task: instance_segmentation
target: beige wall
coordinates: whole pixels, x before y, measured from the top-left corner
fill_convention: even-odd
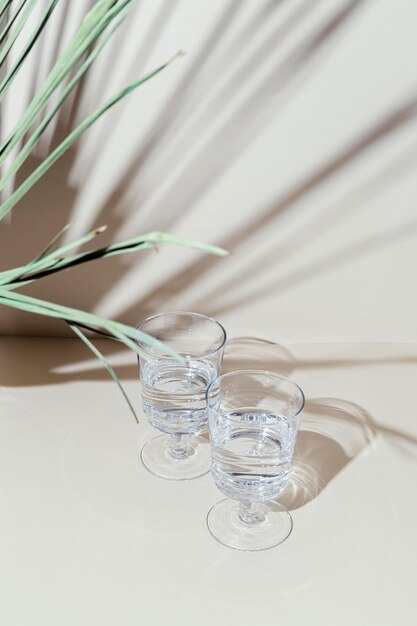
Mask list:
[[[173,248],[108,260],[51,278],[26,290],[30,293],[134,323],[150,312],[167,309],[192,309],[216,315],[228,328],[268,334],[288,340],[321,341],[344,340],[417,341],[416,249],[417,223],[417,95],[415,77],[417,5],[413,0],[210,0],[143,0],[92,72],[72,110],[76,120],[130,80],[163,61],[182,47],[188,54],[132,96],[85,136],[75,149],[52,170],[15,209],[11,220],[0,227],[0,259],[2,269],[29,260],[68,220],[74,223],[70,238],[104,222],[109,225],[103,244],[155,229],[226,246],[234,253],[227,261]],[[3,122],[10,125],[56,52],[54,34],[59,22],[16,87],[3,112]],[[0,334],[66,334],[64,324],[2,309],[0,313]],[[64,43],[83,3],[71,3],[60,16],[66,29],[56,42]],[[46,139],[26,167],[31,168],[48,145]],[[56,127],[54,140],[64,132]]]

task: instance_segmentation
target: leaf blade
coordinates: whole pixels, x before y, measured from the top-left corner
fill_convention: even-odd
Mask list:
[[[5,95],[8,88],[17,74],[21,66],[33,47],[57,5],[59,0],[50,0],[50,2],[43,14],[38,24],[27,41],[14,65],[6,75],[0,84],[0,103]]]
[[[111,377],[117,385],[125,399],[132,413],[136,423],[140,423],[135,410],[115,371],[109,362],[106,358],[99,350],[76,325],[69,323],[69,326],[73,331],[87,346],[93,353],[104,365],[108,371]]]
[[[32,173],[11,195],[0,207],[0,220],[4,218],[17,203],[41,177],[72,144],[108,110],[116,104],[123,98],[166,68],[180,54],[178,53],[168,61],[153,70],[137,81],[132,83],[120,91],[100,107],[81,122]]]
[[[176,352],[153,337],[131,326],[115,321],[100,317],[88,312],[35,298],[22,293],[6,291],[0,288],[0,303],[11,307],[46,316],[53,317],[69,322],[80,322],[85,324],[103,328],[122,341],[139,355],[149,359],[149,355],[136,342],[140,342],[163,351],[180,360]]]
[[[97,0],[90,11],[86,15],[62,54],[48,75],[40,90],[32,100],[19,122],[2,143],[0,149],[0,165],[2,165],[10,152],[25,134],[38,116],[48,103],[52,95],[88,49],[118,14],[126,9],[131,8],[137,0]]]
[[[88,241],[96,235],[103,231],[106,227],[102,227],[93,231],[76,241],[66,245],[40,260],[36,260],[26,265],[7,272],[3,277],[0,272],[0,286],[10,285],[14,284],[14,288],[25,282],[36,280],[80,264],[115,255],[145,250],[151,248],[156,243],[169,243],[195,249],[220,256],[226,256],[230,253],[222,248],[192,240],[188,240],[166,233],[155,232],[139,236],[129,240],[86,252],[79,253],[70,257],[58,258],[70,249]]]
[[[4,188],[7,183],[20,168],[25,161],[40,138],[71,92],[108,42],[117,28],[121,25],[131,7],[125,7],[110,30],[95,47],[83,63],[73,78],[69,83],[62,93],[56,100],[52,107],[48,110],[40,123],[20,151],[7,171],[0,180],[0,191]],[[14,142],[3,155],[1,161],[3,162],[18,138],[16,136]]]
[[[13,46],[35,6],[39,0],[28,0],[27,5],[23,10],[19,20],[17,20],[17,23],[14,29],[12,29],[8,38],[4,44],[0,52],[0,66],[3,64],[8,54]]]

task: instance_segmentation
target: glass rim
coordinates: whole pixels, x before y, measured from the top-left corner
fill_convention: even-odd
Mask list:
[[[206,391],[206,403],[209,408],[213,408],[213,404],[209,401],[209,396],[214,385],[220,381],[229,377],[235,376],[238,374],[250,374],[265,375],[289,383],[299,391],[301,401],[299,408],[288,419],[293,419],[300,415],[304,408],[306,402],[304,393],[300,386],[294,381],[286,377],[269,370],[255,369],[245,369],[243,370],[236,370],[218,376],[211,382]]]
[[[222,339],[219,345],[213,350],[199,354],[198,357],[210,356],[216,353],[224,347],[227,339],[227,334],[225,328],[219,321],[212,317],[204,314],[190,311],[178,310],[173,310],[154,314],[142,320],[136,328],[138,330],[147,334],[145,330],[142,329],[143,325],[155,319],[169,315],[179,315],[195,317],[204,319],[214,323],[219,327],[222,334]],[[152,357],[158,356],[146,347],[141,346],[141,350]],[[158,340],[163,344],[163,340]],[[140,343],[137,339],[136,343]]]

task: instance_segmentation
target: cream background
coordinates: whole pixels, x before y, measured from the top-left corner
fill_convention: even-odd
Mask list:
[[[119,105],[37,184],[0,228],[0,262],[3,269],[30,259],[68,220],[74,223],[70,238],[104,222],[110,225],[102,244],[157,229],[229,247],[233,254],[227,261],[172,247],[101,262],[49,278],[27,289],[28,293],[135,323],[150,312],[169,309],[191,309],[215,315],[228,327],[266,333],[292,341],[417,341],[415,282],[417,219],[415,212],[417,188],[417,97],[415,76],[417,4],[411,0],[233,0],[142,0],[116,36],[84,84],[76,102],[68,106],[57,127],[46,137],[28,167],[60,136],[71,115],[78,121],[122,86],[167,59],[182,47],[188,54]],[[90,2],[83,0],[63,5],[3,110],[3,127],[9,127]],[[62,323],[1,308],[0,334],[67,334]]]

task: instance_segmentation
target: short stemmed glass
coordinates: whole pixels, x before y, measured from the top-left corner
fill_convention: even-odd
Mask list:
[[[268,549],[283,542],[292,531],[292,519],[288,511],[274,499],[285,489],[291,473],[293,453],[301,415],[304,405],[303,391],[293,382],[272,372],[253,370],[242,370],[223,375],[212,382],[207,391],[208,420],[212,459],[211,470],[216,486],[227,498],[217,503],[209,512],[207,518],[208,528],[215,539],[229,547],[242,550],[253,551]]]
[[[206,441],[196,435],[206,428],[207,422],[206,391],[208,386],[219,374],[226,338],[226,333],[222,325],[214,319],[201,314],[189,312],[168,312],[152,316],[141,322],[138,329],[162,342],[167,349],[139,343],[144,353],[139,359],[143,408],[150,424],[164,434],[152,439],[142,448],[141,457],[144,466],[152,473],[162,478],[174,480],[186,480],[202,476],[210,470],[210,451]],[[182,360],[172,355],[173,350]]]

